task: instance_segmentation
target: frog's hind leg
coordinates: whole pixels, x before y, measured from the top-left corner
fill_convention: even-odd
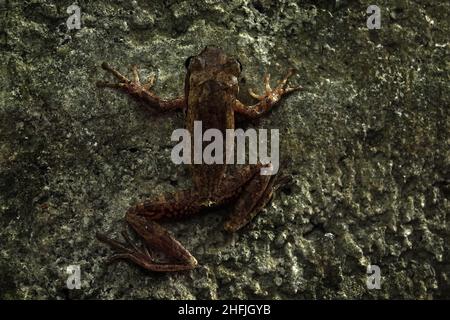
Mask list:
[[[168,217],[178,215],[196,212],[202,207],[191,200],[195,200],[195,194],[190,192],[181,192],[172,195],[168,201],[164,196],[154,201],[146,201],[128,210],[126,217],[128,223],[144,241],[143,248],[139,248],[133,244],[125,233],[122,233],[127,243],[122,243],[118,241],[110,239],[102,234],[97,234],[98,239],[112,247],[117,253],[111,257],[110,261],[121,259],[128,260],[148,270],[159,272],[180,271],[194,269],[197,265],[197,261],[183,245],[179,242],[164,228],[153,220],[164,216]],[[149,249],[162,252],[166,257],[169,262],[157,262],[149,252]]]
[[[236,202],[232,213],[224,225],[224,229],[230,232],[234,232],[240,229],[249,223],[267,204],[273,198],[273,193],[277,188],[288,180],[287,176],[264,175],[256,174],[243,189],[242,193]]]

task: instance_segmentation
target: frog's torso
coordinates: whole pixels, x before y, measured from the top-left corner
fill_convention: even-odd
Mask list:
[[[241,71],[240,63],[235,59],[227,57],[223,51],[217,48],[210,48],[206,47],[198,56],[190,57],[186,62],[188,71],[186,76],[185,89],[185,95],[187,99],[187,109],[186,126],[191,135],[192,157],[192,161],[194,154],[194,121],[202,121],[202,132],[212,128],[220,130],[224,138],[226,129],[234,129],[234,113],[233,109],[238,91],[238,77]],[[218,188],[226,177],[226,164],[215,164],[211,165],[203,164],[192,164],[193,181],[195,188],[203,193],[211,195],[216,193]],[[209,142],[203,142],[203,149]]]

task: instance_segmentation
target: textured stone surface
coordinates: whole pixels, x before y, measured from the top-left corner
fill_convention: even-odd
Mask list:
[[[78,1],[82,11],[82,29],[68,31],[65,22],[70,1],[29,1],[0,1],[2,27],[8,34],[0,33],[1,60],[0,85],[0,298],[191,298],[206,299],[237,298],[450,298],[449,139],[449,27],[448,22],[449,4],[443,1],[376,1],[382,10],[382,29],[369,31],[366,27],[368,1],[277,1],[158,1]],[[112,251],[97,242],[94,235],[99,229],[118,237],[127,207],[153,194],[189,186],[189,173],[170,162],[172,129],[183,127],[183,113],[160,115],[148,113],[122,94],[94,88],[96,79],[110,79],[99,66],[103,60],[125,71],[130,64],[138,64],[144,76],[155,72],[158,77],[155,91],[166,98],[182,93],[185,58],[198,52],[207,44],[220,46],[230,54],[238,56],[244,67],[240,98],[249,103],[248,87],[260,87],[265,69],[277,80],[288,67],[296,67],[300,73],[291,82],[303,84],[306,90],[289,97],[267,117],[251,124],[256,128],[280,128],[282,158],[291,160],[287,171],[293,178],[293,185],[282,190],[272,202],[249,226],[234,236],[224,233],[221,226],[227,210],[221,210],[166,225],[202,264],[195,271],[173,274],[154,274],[125,263],[105,266],[103,262]],[[82,290],[66,290],[66,266],[76,264],[81,265]],[[366,289],[366,265],[379,264],[382,274],[381,290]]]

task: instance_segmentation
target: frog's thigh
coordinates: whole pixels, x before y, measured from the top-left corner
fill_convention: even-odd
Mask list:
[[[248,183],[243,190],[242,193],[236,202],[232,213],[224,225],[224,229],[230,232],[236,231],[248,224],[252,219],[270,200],[272,196],[275,179],[275,176],[256,174]]]

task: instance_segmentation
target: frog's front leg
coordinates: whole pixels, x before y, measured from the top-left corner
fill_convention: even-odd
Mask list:
[[[196,212],[202,207],[198,200],[199,198],[197,194],[189,191],[175,193],[169,196],[162,196],[152,201],[146,201],[135,206],[129,209],[126,215],[126,220],[131,227],[144,240],[144,245],[142,249],[133,244],[126,234],[123,234],[127,244],[119,242],[99,233],[97,235],[98,239],[112,247],[117,253],[110,258],[110,261],[121,259],[128,260],[150,271],[164,272],[190,270],[197,266],[197,261],[183,245],[179,242],[164,228],[153,220],[159,219],[165,217],[179,216]],[[148,249],[162,252],[166,257],[168,261],[164,263],[155,261]]]
[[[151,77],[146,84],[141,84],[138,72],[136,65],[132,67],[133,76],[133,80],[130,80],[115,69],[109,66],[106,62],[102,63],[102,68],[108,71],[120,81],[117,83],[112,83],[101,81],[96,82],[97,87],[103,87],[112,88],[124,92],[145,105],[162,111],[166,111],[185,108],[186,104],[185,98],[181,97],[169,100],[164,100],[153,93],[150,89],[153,85],[155,81],[155,76]]]
[[[274,106],[280,101],[283,96],[289,93],[302,89],[302,86],[292,87],[287,86],[287,82],[290,77],[295,73],[295,69],[289,69],[289,70],[285,77],[281,80],[279,82],[276,88],[272,89],[269,82],[270,80],[270,75],[266,74],[264,78],[265,91],[265,95],[261,95],[255,94],[250,88],[249,92],[251,96],[259,100],[257,104],[250,106],[246,106],[237,99],[234,107],[234,111],[250,118],[257,118],[268,112]]]

